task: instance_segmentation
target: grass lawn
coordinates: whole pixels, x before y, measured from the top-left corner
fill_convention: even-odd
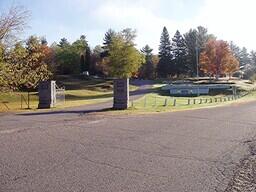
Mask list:
[[[131,106],[129,110],[130,111],[141,113],[150,112],[160,112],[177,111],[182,110],[195,109],[209,107],[213,107],[227,105],[227,104],[243,102],[255,100],[256,98],[256,92],[252,92],[252,93],[244,97],[232,100],[231,96],[229,97],[229,101],[227,96],[225,100],[224,101],[224,97],[218,97],[220,96],[212,97],[208,96],[200,97],[193,97],[189,98],[189,97],[185,98],[181,97],[176,98],[172,97],[160,96],[156,93],[148,94],[142,98],[132,103]],[[190,104],[188,104],[188,100],[190,100]],[[215,97],[217,99],[217,103],[215,99]],[[175,101],[177,103],[174,105]],[[195,100],[195,105],[194,102],[194,98]]]
[[[237,99],[231,98],[230,91],[225,93],[214,93],[210,96],[188,97],[171,97],[168,93],[161,90],[162,87],[166,85],[156,82],[153,87],[152,92],[137,100],[129,104],[132,106],[124,112],[133,113],[162,112],[182,110],[195,109],[199,108],[220,106],[235,103],[250,101],[256,99],[256,91],[244,97]],[[90,80],[82,80],[76,77],[66,76],[61,76],[57,78],[57,86],[66,88],[65,95],[65,103],[61,103],[55,107],[60,108],[70,107],[103,102],[111,100],[113,95],[113,81],[111,80],[96,79]],[[23,99],[23,108],[27,108],[27,92],[12,92],[10,93],[0,93],[0,112],[7,111],[17,111],[21,109],[21,94]],[[256,88],[256,84],[251,83],[250,81],[242,80],[236,80],[232,82],[238,87],[240,92],[244,92]],[[38,105],[38,97],[37,92],[32,92],[30,95],[30,106],[31,110],[36,110]],[[137,86],[130,85],[130,90],[136,90]],[[8,103],[2,103],[6,101]]]
[[[155,84],[154,86],[157,90],[156,92],[148,94],[134,102],[130,104],[131,108],[127,111],[132,113],[163,112],[183,110],[194,109],[209,107],[213,107],[227,105],[227,104],[245,102],[249,101],[256,100],[256,93],[255,91],[243,97],[234,99],[230,93],[219,93],[210,95],[206,95],[197,97],[173,97],[169,96],[168,92],[161,91],[161,87],[165,86],[167,84]],[[255,89],[256,85],[249,82],[250,81],[243,80],[241,81],[232,81],[238,88],[241,94],[243,94],[252,89]]]
[[[112,99],[113,93],[113,85],[112,80],[105,80],[99,79],[87,80],[83,80],[76,78],[68,78],[68,76],[57,79],[57,84],[61,87],[66,87],[65,96],[65,103],[60,103],[60,105],[57,105],[56,108],[61,108],[70,107],[98,103],[107,101]],[[17,111],[21,109],[21,96],[22,94],[23,108],[27,108],[27,92],[11,92],[9,93],[0,93],[0,112],[11,111]],[[36,110],[38,105],[38,97],[37,92],[30,92],[30,106],[31,110]],[[130,90],[132,91],[137,89],[137,86],[130,85]],[[2,103],[6,101],[8,103]]]
[[[76,106],[95,103],[102,102],[109,100],[112,98],[112,92],[102,92],[98,91],[82,90],[67,90],[69,91],[65,91],[65,103],[61,103],[61,105],[57,105],[56,108],[62,108]],[[21,92],[14,92],[10,93],[1,93],[0,96],[0,112],[3,111],[7,111],[11,110],[13,111],[20,110],[21,108],[21,94],[23,97],[23,109],[27,108],[27,93]],[[37,109],[38,103],[38,97],[37,92],[31,92],[30,95],[30,108],[33,110]],[[7,101],[6,106],[1,102],[6,101]]]

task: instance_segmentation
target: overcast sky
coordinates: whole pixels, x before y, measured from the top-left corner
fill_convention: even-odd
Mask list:
[[[256,13],[255,9],[256,5],[256,0],[0,0],[0,12],[4,11],[14,4],[22,5],[31,11],[31,18],[29,22],[30,28],[25,32],[25,36],[32,35],[45,36],[50,44],[54,41],[58,42],[62,37],[66,37],[69,41],[73,41],[79,38],[81,34],[85,34],[91,46],[102,44],[102,40],[106,31],[111,28],[117,31],[128,27],[136,29],[138,35],[136,42],[139,48],[147,44],[154,48],[154,52],[158,53],[159,40],[163,26],[166,26],[172,38],[177,28],[182,33],[187,32],[190,28],[194,28],[200,25],[208,28],[209,32],[214,34],[220,39],[228,41],[232,40],[240,46],[244,46],[251,50],[256,50],[256,28],[255,23]]]

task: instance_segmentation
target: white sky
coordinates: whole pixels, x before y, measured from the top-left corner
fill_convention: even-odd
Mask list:
[[[201,25],[207,27],[210,33],[215,34],[218,38],[230,41],[232,40],[241,46],[245,46],[249,49],[256,49],[256,28],[255,24],[256,14],[255,7],[256,9],[256,0],[206,0],[200,4],[201,6],[198,11],[191,16],[186,17],[182,19],[164,17],[154,14],[153,7],[155,1],[144,1],[145,4],[149,3],[152,7],[143,5],[143,3],[135,5],[129,5],[125,7],[115,4],[110,3],[98,8],[98,9],[95,13],[95,17],[104,18],[119,26],[131,26],[138,29],[138,36],[137,40],[139,47],[147,43],[157,49],[158,47],[160,36],[163,26],[167,26],[171,38],[178,28],[183,33],[187,32],[191,28]],[[186,5],[185,1],[173,2],[174,7],[178,7],[181,11]]]
[[[33,34],[46,37],[48,42],[59,41],[61,37],[66,37],[70,42],[78,39],[81,34],[85,34],[91,46],[101,44],[105,33],[110,27],[117,31],[127,27],[136,29],[138,36],[136,40],[139,49],[148,43],[154,49],[154,53],[158,52],[159,41],[163,26],[166,26],[172,38],[177,29],[182,33],[186,32],[191,28],[195,28],[199,25],[206,27],[210,33],[212,33],[220,39],[228,41],[233,41],[240,46],[244,46],[251,50],[256,50],[256,28],[254,23],[256,16],[256,0],[160,0],[46,0],[42,1],[36,0],[0,0],[0,11],[4,10],[12,4],[18,4],[23,5],[32,11],[32,17],[30,23],[31,28],[26,32],[26,36]]]

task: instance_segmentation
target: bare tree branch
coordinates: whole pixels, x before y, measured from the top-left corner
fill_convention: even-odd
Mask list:
[[[30,12],[22,7],[23,6],[12,6],[6,13],[2,13],[0,16],[0,43],[7,42],[11,42],[15,40],[19,34],[23,32],[26,27],[27,29],[27,22],[30,16]]]

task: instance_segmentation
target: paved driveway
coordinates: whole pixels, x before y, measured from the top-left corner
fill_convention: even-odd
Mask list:
[[[56,113],[8,115],[0,117],[0,192],[28,192],[32,191],[41,192],[117,192],[121,191],[125,192],[174,191],[202,192],[221,191],[225,189],[232,176],[232,172],[239,164],[239,160],[249,153],[248,143],[254,139],[256,123],[256,101],[247,104],[172,113],[145,115],[113,116],[99,113],[82,113],[81,110],[60,111]]]

